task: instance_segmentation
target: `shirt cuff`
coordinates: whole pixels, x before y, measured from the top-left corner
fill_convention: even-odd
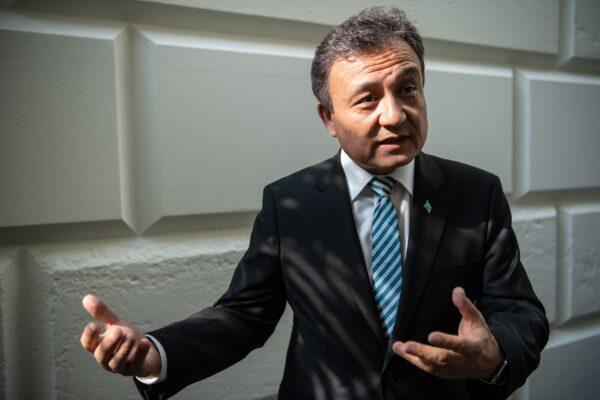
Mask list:
[[[167,361],[166,354],[163,347],[157,339],[147,333],[145,336],[150,340],[157,350],[159,354],[161,361],[161,367],[160,372],[158,377],[136,377],[137,380],[147,385],[150,385],[162,382],[166,380],[167,370]]]

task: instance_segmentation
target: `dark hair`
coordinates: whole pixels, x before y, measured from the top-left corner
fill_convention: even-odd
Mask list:
[[[340,57],[347,57],[359,53],[372,53],[402,41],[406,42],[415,52],[421,64],[421,73],[424,80],[424,48],[421,37],[416,28],[408,19],[403,11],[393,7],[388,8],[382,7],[370,7],[351,17],[328,33],[316,50],[311,69],[312,90],[318,101],[332,111],[332,106],[328,88],[328,76],[334,61]]]

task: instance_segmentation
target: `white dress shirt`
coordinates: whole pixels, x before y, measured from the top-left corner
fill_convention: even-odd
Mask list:
[[[351,202],[355,224],[365,262],[369,275],[372,280],[371,263],[371,241],[370,237],[372,226],[373,214],[376,203],[375,192],[368,187],[368,183],[375,176],[356,164],[345,152],[341,149],[341,163],[345,176]],[[398,214],[402,256],[402,260],[405,260],[409,235],[409,222],[414,180],[414,160],[408,164],[398,168],[387,175],[395,179],[398,183],[393,186],[391,194],[391,200]],[[153,343],[159,352],[162,364],[159,378],[136,378],[147,385],[165,381],[167,372],[167,361],[164,349],[160,343],[152,336],[146,335]]]
[[[372,277],[371,266],[371,233],[374,209],[376,205],[376,194],[368,185],[371,179],[376,176],[368,172],[358,165],[342,150],[341,155],[341,164],[344,171],[352,207],[353,215],[366,266],[370,277]],[[409,234],[409,223],[414,181],[414,159],[409,164],[400,167],[386,175],[395,179],[398,183],[393,186],[390,197],[398,215],[402,257],[405,261]]]

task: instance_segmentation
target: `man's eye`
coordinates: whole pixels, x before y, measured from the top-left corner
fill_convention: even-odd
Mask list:
[[[373,95],[369,95],[364,97],[360,100],[360,103],[369,103],[373,102],[377,100],[377,97]]]
[[[417,89],[416,90],[416,86],[410,85],[402,88],[401,93],[404,94],[410,94],[414,93]]]

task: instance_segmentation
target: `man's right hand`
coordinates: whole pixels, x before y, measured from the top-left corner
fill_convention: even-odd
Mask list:
[[[88,295],[83,298],[83,306],[92,316],[103,324],[105,331],[101,333],[101,327],[95,322],[88,323],[84,329],[81,338],[81,343],[84,349],[92,353],[97,362],[107,370],[127,376],[148,377],[158,377],[161,369],[161,361],[159,353],[139,329],[120,318],[110,310],[108,306],[98,298],[92,295]]]

